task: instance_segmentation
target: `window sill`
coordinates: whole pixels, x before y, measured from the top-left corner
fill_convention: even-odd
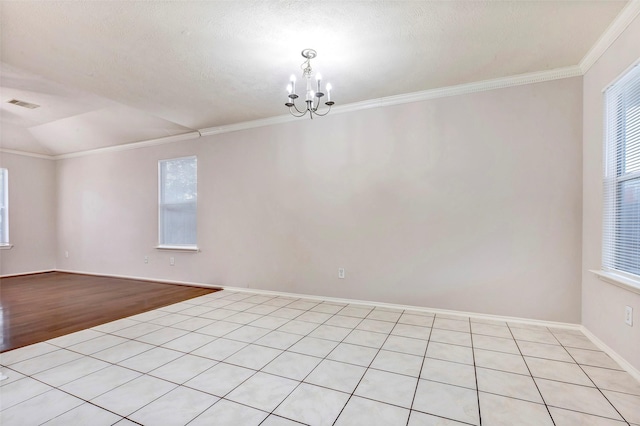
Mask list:
[[[0,244],[0,250],[9,250],[13,248],[13,244]]]
[[[174,251],[193,252],[198,252],[200,251],[198,247],[196,246],[190,246],[168,245],[160,245],[155,247],[155,249],[162,250]]]
[[[601,280],[614,285],[635,293],[640,294],[640,281],[626,276],[621,275],[611,272],[599,270],[589,270],[593,273]]]

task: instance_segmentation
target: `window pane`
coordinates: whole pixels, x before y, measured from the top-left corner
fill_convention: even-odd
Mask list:
[[[159,210],[160,232],[160,245],[196,245],[197,215],[197,157],[184,158],[160,161],[160,203]]]
[[[624,168],[623,173],[629,173],[640,172],[640,79],[632,83],[629,91],[624,94],[625,100],[624,133]]]
[[[7,177],[8,173],[7,169],[0,169],[0,243],[5,244],[9,243],[8,232],[8,207],[7,203],[8,199],[8,179]]]
[[[616,269],[630,273],[640,275],[640,178],[621,182],[619,188],[619,204],[617,210],[616,249]]]
[[[162,206],[161,211],[161,218],[163,226],[164,244],[173,245],[196,245],[196,204],[171,204]]]
[[[163,188],[163,196],[162,203],[193,202],[196,198],[197,185],[196,162],[196,158],[185,158],[187,159],[168,160],[162,162]]]

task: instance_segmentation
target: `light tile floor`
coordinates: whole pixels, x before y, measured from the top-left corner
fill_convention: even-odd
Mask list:
[[[193,425],[268,426],[306,424],[311,425],[552,425],[640,425],[640,384],[579,331],[440,314],[416,310],[409,311],[226,291],[221,291],[5,353],[0,355],[1,373],[9,378],[0,381],[0,425]]]

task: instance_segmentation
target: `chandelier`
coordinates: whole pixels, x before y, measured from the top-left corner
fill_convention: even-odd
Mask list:
[[[334,104],[331,100],[331,84],[327,83],[325,87],[327,92],[327,102],[324,104],[329,107],[322,112],[319,112],[321,101],[325,94],[321,89],[321,75],[316,73],[316,90],[314,93],[312,80],[313,72],[310,61],[317,56],[317,52],[312,49],[305,49],[300,53],[306,59],[301,66],[303,77],[306,81],[305,102],[300,110],[294,101],[299,97],[296,93],[296,79],[295,75],[291,75],[290,83],[287,87],[288,95],[285,105],[289,108],[289,112],[296,117],[302,117],[309,113],[311,119],[313,119],[314,115],[323,116],[328,114]]]

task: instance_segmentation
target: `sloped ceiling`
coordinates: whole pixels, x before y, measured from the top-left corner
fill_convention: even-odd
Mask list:
[[[186,133],[198,129],[284,115],[285,88],[290,74],[300,74],[301,50],[309,47],[319,51],[312,67],[334,85],[333,100],[342,105],[371,99],[484,80],[577,65],[624,7],[626,1],[353,1],[242,1],[178,2],[150,1],[141,2],[113,1],[56,2],[50,1],[0,2],[1,47],[0,56],[0,100],[1,148],[35,153],[57,155]],[[41,105],[32,110],[6,103],[13,98]]]

